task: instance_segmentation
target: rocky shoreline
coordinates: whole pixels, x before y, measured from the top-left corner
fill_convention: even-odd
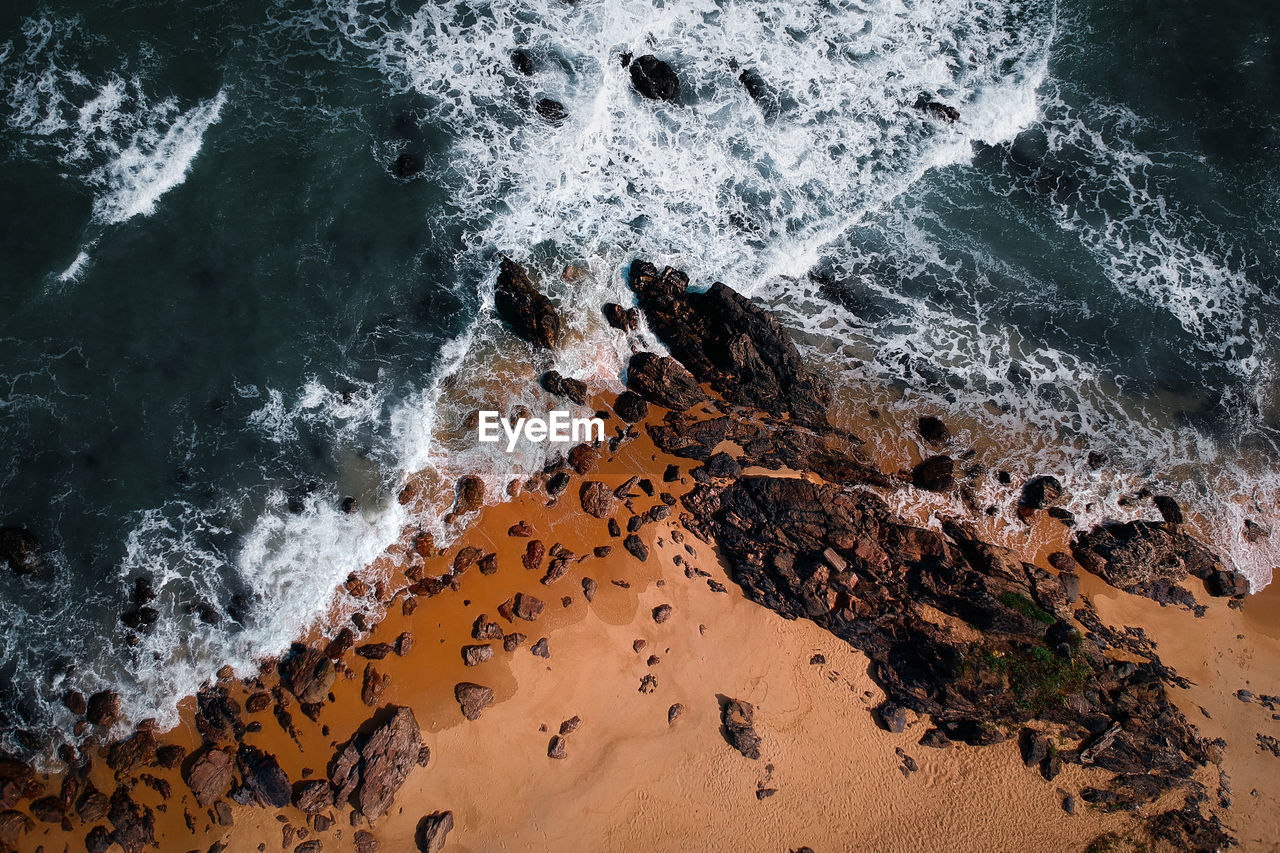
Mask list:
[[[894,511],[882,495],[905,488],[963,489],[952,456],[937,454],[904,472],[886,473],[861,448],[860,439],[832,423],[830,387],[804,365],[790,337],[772,316],[724,284],[696,293],[682,273],[637,261],[628,272],[637,307],[603,306],[608,322],[634,342],[623,394],[592,400],[611,407],[612,440],[580,447],[513,491],[543,500],[547,518],[523,519],[500,532],[502,549],[463,537],[447,553],[413,530],[389,557],[396,570],[376,584],[352,577],[343,593],[369,602],[371,612],[329,638],[311,638],[249,680],[223,677],[182,706],[190,725],[166,734],[145,723],[124,740],[61,749],[67,771],[45,778],[15,756],[0,761],[0,844],[12,849],[146,850],[162,840],[166,848],[254,849],[267,838],[244,838],[245,813],[279,816],[269,844],[304,853],[331,849],[378,850],[380,830],[407,780],[434,760],[414,708],[385,700],[397,687],[387,672],[422,645],[415,630],[384,636],[394,606],[402,623],[431,617],[435,596],[467,596],[477,583],[497,584],[517,571],[547,592],[518,591],[476,618],[455,651],[468,673],[521,648],[549,660],[553,638],[533,636],[556,608],[593,607],[606,566],[618,567],[610,586],[628,591],[625,569],[651,565],[661,544],[679,546],[671,564],[716,594],[740,594],[788,620],[807,619],[867,657],[872,678],[884,695],[874,715],[888,733],[902,733],[910,715],[928,722],[917,743],[928,749],[992,746],[1016,739],[1025,763],[1052,781],[1069,765],[1089,769],[1090,784],[1061,799],[1062,808],[1132,815],[1132,839],[1171,849],[1218,850],[1233,844],[1218,773],[1226,743],[1202,737],[1169,695],[1186,681],[1136,635],[1107,627],[1079,586],[1086,572],[1124,591],[1204,612],[1187,580],[1200,579],[1207,594],[1240,603],[1248,586],[1187,531],[1177,507],[1157,502],[1161,520],[1083,530],[1042,566],[980,539],[969,519],[953,517],[926,528]],[[503,259],[497,308],[515,333],[539,347],[555,348],[563,333],[554,307],[520,266]],[[752,703],[726,695],[719,706],[724,739],[750,761],[760,756]],[[479,720],[501,697],[481,675],[450,683],[453,719]],[[118,696],[66,697],[85,729],[103,733],[114,721]],[[448,809],[422,814],[414,823],[414,842],[422,851],[443,849],[456,820]],[[1052,482],[1010,483],[1026,519],[1050,514],[1055,498]],[[651,469],[608,484],[605,474],[621,447],[652,444]],[[308,767],[293,775],[286,759],[256,744],[267,726],[294,742]],[[544,521],[557,514],[587,521],[598,540],[567,544]],[[458,484],[454,517],[467,519],[483,505],[483,483],[467,477]],[[585,383],[558,375],[542,377],[543,388],[580,404],[589,399]],[[699,546],[685,532],[714,549],[737,591],[720,583],[698,564]],[[546,755],[556,761],[572,749],[576,716],[548,735]],[[639,349],[634,331],[642,321],[669,349],[670,356]],[[347,680],[358,693],[360,718],[334,705]],[[921,431],[932,444],[946,445],[946,425],[922,418]],[[647,615],[658,626],[672,617],[669,603]],[[653,692],[658,678],[647,672],[637,691]],[[677,702],[664,711],[673,726],[685,708]],[[516,566],[499,555],[506,548],[520,555]],[[420,498],[410,485],[401,502]]]

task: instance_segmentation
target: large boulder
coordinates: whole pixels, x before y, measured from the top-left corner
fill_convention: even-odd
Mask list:
[[[1190,607],[1196,604],[1190,592],[1180,585],[1190,575],[1208,581],[1224,570],[1219,558],[1191,536],[1160,522],[1134,521],[1129,523],[1101,525],[1077,536],[1071,543],[1073,555],[1084,568],[1117,588],[1164,603],[1174,603]]]
[[[198,804],[202,807],[207,808],[227,794],[234,777],[232,757],[225,751],[218,749],[212,749],[195,758],[183,774],[183,778],[191,789]]]
[[[673,68],[667,63],[650,54],[635,58],[630,65],[630,76],[634,87],[639,94],[648,99],[673,102],[678,98],[680,88],[679,79]]]
[[[501,262],[495,293],[495,308],[498,314],[518,336],[541,348],[552,349],[558,344],[562,336],[562,321],[550,299],[535,288],[524,269],[518,264],[504,257]]]
[[[480,717],[484,709],[493,702],[494,696],[492,689],[481,685],[469,682],[462,682],[455,685],[455,697],[464,716],[469,720],[475,720]]]
[[[252,795],[253,800],[263,806],[281,808],[291,803],[293,798],[293,789],[289,779],[273,755],[248,744],[242,744],[237,752],[236,761],[244,786]]]
[[[335,793],[335,802],[341,804],[349,800],[366,819],[373,820],[386,813],[391,806],[395,795],[417,762],[423,746],[418,725],[411,709],[400,706],[390,706],[388,715],[365,735],[358,735],[338,750],[329,768],[329,779]]]
[[[423,817],[416,828],[415,839],[418,848],[421,853],[438,853],[445,848],[447,834],[454,828],[454,818],[451,811],[443,811],[434,813]]]
[[[705,400],[705,395],[692,374],[673,358],[645,351],[634,354],[628,363],[627,386],[645,400],[675,411],[681,412]]]
[[[145,850],[158,848],[154,834],[155,820],[153,811],[148,807],[140,805],[131,799],[127,790],[122,786],[116,789],[111,798],[107,818],[114,828],[110,835],[111,840],[117,844],[127,853],[141,853]]]
[[[580,498],[583,511],[594,518],[603,519],[610,517],[614,509],[615,498],[612,491],[606,484],[596,481],[588,481],[583,484],[580,490]]]
[[[319,649],[295,645],[290,654],[281,662],[280,669],[282,682],[301,703],[317,703],[325,701],[336,677],[336,672],[331,658]]]
[[[652,330],[699,382],[706,382],[732,403],[757,407],[774,415],[787,414],[802,425],[818,428],[828,427],[826,411],[832,397],[828,384],[805,365],[789,335],[772,315],[723,283],[714,283],[704,294],[689,290],[686,275],[669,267],[660,272],[652,264],[637,259],[630,267],[629,282]]]

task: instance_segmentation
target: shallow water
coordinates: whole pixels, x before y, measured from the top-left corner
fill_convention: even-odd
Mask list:
[[[627,300],[621,272],[636,254],[684,267],[700,286],[719,278],[775,306],[837,382],[949,415],[1010,448],[1000,463],[1018,473],[1058,472],[1084,521],[1120,514],[1115,497],[1144,485],[1181,496],[1240,567],[1263,584],[1280,553],[1239,540],[1244,517],[1275,517],[1276,117],[1262,109],[1280,84],[1278,11],[1266,4],[1020,2],[544,2],[436,4],[374,3],[47,3],[0,16],[2,248],[7,273],[0,347],[0,524],[27,524],[54,555],[56,578],[12,580],[0,594],[5,723],[66,722],[56,699],[65,688],[123,687],[130,715],[173,721],[173,703],[228,661],[243,669],[277,651],[329,609],[331,588],[375,557],[409,520],[394,497],[406,473],[426,468],[436,483],[480,471],[492,488],[542,462],[474,446],[463,423],[472,409],[552,405],[528,380],[549,367],[615,388],[627,347],[599,319],[601,302]],[[534,354],[495,324],[489,308],[498,252],[529,262],[568,315],[571,344],[556,355]],[[678,104],[647,103],[633,93],[621,56],[652,52],[672,62],[682,78]],[[136,641],[119,621],[139,576],[153,580],[159,621]],[[911,108],[922,92],[960,109],[952,125]],[[1087,449],[1105,450],[1121,474],[1101,478],[1082,464]],[[531,108],[539,97],[561,101],[570,117],[552,125]],[[738,78],[750,68],[770,94],[755,102]],[[510,62],[514,48],[529,54],[535,74],[525,77]],[[411,180],[393,174],[401,156],[424,165]],[[588,272],[568,282],[557,274],[570,261]],[[435,514],[418,521],[448,534]]]

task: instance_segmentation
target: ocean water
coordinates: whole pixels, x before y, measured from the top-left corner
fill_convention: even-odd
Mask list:
[[[1114,498],[1143,484],[1182,497],[1223,551],[1260,586],[1280,559],[1276,545],[1241,541],[1243,518],[1276,518],[1277,157],[1280,11],[1260,0],[1100,4],[1081,0],[858,2],[300,2],[77,2],[13,3],[0,16],[0,259],[0,524],[25,524],[49,552],[51,577],[7,579],[0,590],[0,722],[6,747],[30,748],[21,732],[70,727],[61,692],[120,689],[130,720],[176,721],[174,703],[228,662],[244,673],[334,610],[332,589],[416,525],[447,539],[448,483],[480,472],[492,495],[545,460],[478,446],[464,424],[472,409],[554,406],[531,380],[551,366],[616,391],[627,351],[598,315],[600,303],[628,299],[621,273],[635,255],[683,267],[703,286],[719,278],[772,305],[798,333],[808,356],[847,389],[883,388],[909,407],[938,410],[999,438],[1009,470],[1059,473],[1083,522],[1122,513]],[[499,253],[527,262],[565,311],[571,341],[557,354],[533,353],[492,318],[492,286]],[[680,101],[661,105],[636,96],[620,57],[654,52],[681,75]],[[442,497],[413,519],[394,497],[413,471],[423,471]],[[120,623],[141,577],[156,590],[154,625],[139,631]],[[961,119],[948,124],[912,108],[921,93],[958,108]],[[1103,477],[1082,464],[1087,449],[1105,450],[1119,475]],[[533,109],[540,97],[562,102],[569,117],[552,124]],[[738,79],[745,71],[764,83],[757,102]],[[511,62],[517,49],[532,61],[532,76]],[[396,162],[422,166],[400,178]]]

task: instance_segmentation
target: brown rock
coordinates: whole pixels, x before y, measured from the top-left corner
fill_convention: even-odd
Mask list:
[[[6,810],[0,813],[0,841],[10,845],[17,841],[19,837],[27,833],[34,827],[34,823],[23,813],[15,810]],[[104,805],[103,816],[106,810]]]
[[[336,659],[340,658],[348,651],[354,647],[355,639],[355,635],[351,628],[344,626],[332,640],[327,645],[325,651],[325,655],[332,659]]]
[[[545,603],[536,597],[522,593],[517,593],[514,599],[512,611],[515,616],[526,621],[536,621],[545,608]]]
[[[746,757],[752,759],[759,759],[761,740],[753,728],[754,707],[743,700],[730,699],[725,702],[722,711],[722,721],[728,742]]]
[[[423,817],[416,829],[415,840],[421,853],[437,853],[444,849],[448,833],[453,829],[454,819],[451,811],[442,811]]]
[[[452,514],[456,516],[464,515],[480,508],[484,504],[485,490],[485,485],[482,479],[476,476],[465,476],[458,481],[456,502]]]
[[[508,535],[512,537],[517,537],[526,538],[532,536],[534,531],[527,521],[522,520],[508,528]]]
[[[504,650],[508,652],[513,652],[524,642],[527,637],[523,634],[518,632],[514,632],[503,637]]]
[[[302,703],[317,703],[325,701],[336,677],[336,671],[329,656],[317,649],[295,646],[294,650],[280,664],[282,682]]]
[[[603,519],[609,518],[614,509],[614,494],[604,483],[594,481],[583,482],[580,492],[580,499],[583,511],[594,518]]]
[[[493,702],[494,695],[492,689],[478,684],[467,682],[461,682],[455,686],[455,697],[461,708],[463,715],[469,720],[475,720],[480,717],[484,709]]]
[[[545,553],[545,547],[541,541],[534,539],[529,542],[526,547],[525,553],[522,558],[522,563],[526,570],[535,570],[540,566]]]
[[[423,746],[419,729],[412,711],[402,706],[389,706],[390,716],[365,738],[355,738],[342,749],[331,765],[330,781],[338,792],[337,803],[342,803],[354,790],[354,804],[359,813],[369,820],[375,820],[389,809],[397,792],[417,762]]]
[[[593,601],[598,588],[597,582],[593,578],[584,577],[581,582],[584,597],[589,603]]]
[[[120,710],[120,696],[113,691],[105,690],[94,694],[90,697],[87,704],[86,719],[92,724],[107,727],[112,726],[118,718]]]
[[[466,645],[462,647],[461,653],[465,666],[475,666],[493,659],[494,651],[491,645],[487,644],[481,644],[479,645]]]
[[[385,643],[373,643],[362,645],[355,650],[356,654],[361,657],[371,660],[382,660],[394,652],[394,648],[391,644]]]
[[[411,632],[405,631],[398,636],[394,646],[394,649],[397,656],[407,656],[412,649],[414,642],[414,637]]]
[[[497,313],[512,329],[516,335],[540,348],[551,349],[557,345],[562,335],[562,324],[559,314],[549,299],[535,288],[523,268],[507,258],[503,257],[495,291],[494,305]]]
[[[362,701],[366,706],[373,707],[377,705],[390,682],[390,676],[380,673],[370,664],[366,664],[363,674],[361,696]]]
[[[533,655],[547,659],[550,657],[549,648],[549,641],[546,637],[540,639],[532,646],[531,651]]]
[[[230,754],[220,749],[212,749],[197,757],[184,774],[184,780],[191,789],[198,804],[206,808],[226,794],[230,787],[233,777],[233,762]]]
[[[566,751],[567,742],[565,738],[559,735],[556,735],[551,738],[548,748],[548,757],[555,759],[563,759],[567,757],[567,749]]]
[[[303,781],[294,787],[293,805],[307,814],[315,814],[334,807],[333,791],[329,783],[324,780]]]
[[[248,790],[254,801],[265,807],[281,808],[291,803],[293,797],[292,786],[287,776],[273,755],[254,746],[242,743],[237,751],[236,758],[236,765],[239,770],[244,788]]]
[[[353,837],[356,853],[378,853],[380,848],[380,844],[372,834],[366,830],[357,830]]]
[[[663,604],[654,608],[652,612],[652,617],[655,623],[659,624],[663,624],[669,619],[673,609],[670,604]]]
[[[676,720],[684,711],[684,706],[680,703],[675,703],[669,707],[667,716],[669,725],[673,724]]]

